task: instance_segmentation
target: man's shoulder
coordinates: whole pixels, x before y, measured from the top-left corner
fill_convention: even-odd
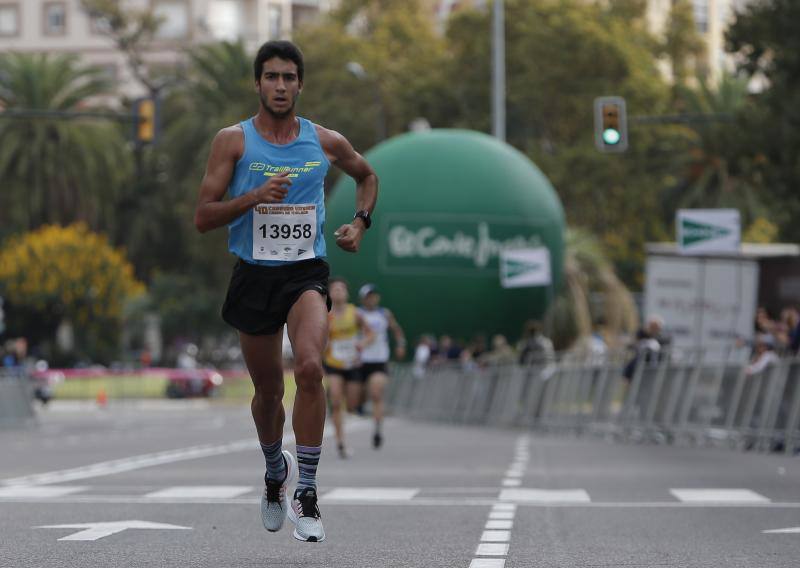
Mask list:
[[[322,146],[335,146],[347,142],[345,137],[337,131],[328,128],[316,123],[312,123]]]
[[[236,124],[224,127],[217,132],[216,138],[226,141],[231,140],[243,140],[244,134],[241,124]]]
[[[244,134],[240,124],[236,124],[220,129],[216,135],[213,144],[225,153],[235,157],[241,156],[244,150]]]

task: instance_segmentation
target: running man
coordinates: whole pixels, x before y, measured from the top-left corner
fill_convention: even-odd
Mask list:
[[[375,427],[373,438],[373,448],[377,449],[381,447],[383,441],[382,424],[384,413],[383,395],[388,378],[387,364],[390,358],[390,350],[388,333],[391,329],[395,342],[395,356],[399,361],[406,357],[406,340],[404,332],[391,311],[379,305],[381,298],[375,284],[365,284],[359,291],[361,306],[360,313],[376,338],[367,344],[361,354],[361,372],[363,384],[367,387],[367,395],[371,401]],[[359,392],[359,399],[363,396]]]
[[[214,138],[195,213],[195,226],[202,233],[228,224],[230,250],[237,258],[221,317],[239,331],[241,348],[255,388],[251,409],[266,462],[265,491],[261,501],[262,522],[268,531],[280,530],[288,513],[295,526],[293,536],[301,541],[320,542],[325,536],[317,504],[316,471],[321,451],[326,407],[323,385],[322,353],[328,338],[327,309],[329,268],[325,260],[323,180],[331,163],[356,180],[356,213],[351,223],[340,226],[334,234],[338,246],[347,252],[357,252],[377,199],[378,181],[373,169],[342,135],[295,115],[295,105],[303,88],[304,66],[302,52],[289,41],[271,41],[262,45],[254,61],[254,87],[260,102],[257,115],[220,131]],[[281,449],[285,416],[282,402],[284,387],[281,349],[283,326],[287,325],[295,359],[294,373],[297,390],[291,418],[297,445],[297,462],[291,453]],[[300,477],[290,505],[286,489],[297,472]]]
[[[344,437],[344,416],[346,411],[352,412],[358,403],[362,378],[359,372],[361,351],[374,340],[374,335],[355,305],[348,303],[349,293],[347,282],[340,278],[332,278],[329,282],[329,295],[332,305],[328,318],[329,326],[329,340],[323,362],[331,400],[332,414],[339,456],[344,459],[349,456]]]

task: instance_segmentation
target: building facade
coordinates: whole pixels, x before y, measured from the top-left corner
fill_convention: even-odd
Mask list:
[[[155,66],[170,66],[178,64],[184,57],[185,47],[194,44],[218,40],[243,40],[251,52],[266,40],[290,38],[296,27],[315,18],[319,13],[330,9],[335,0],[123,0],[126,6],[134,10],[152,8],[162,23],[146,54],[147,64]],[[79,55],[84,62],[102,67],[120,86],[120,92],[132,97],[144,94],[145,88],[135,80],[127,66],[123,55],[118,52],[107,33],[107,22],[89,15],[83,8],[80,0],[0,0],[0,52],[16,51],[21,52],[72,53]]]
[[[734,58],[725,51],[725,34],[728,28],[734,22],[735,11],[754,1],[752,0],[692,0],[693,14],[696,28],[705,43],[706,51],[703,63],[708,70],[712,81],[716,81],[724,71],[734,69]],[[655,33],[659,34],[663,32],[668,23],[671,9],[674,0],[648,0],[648,20],[651,30]]]

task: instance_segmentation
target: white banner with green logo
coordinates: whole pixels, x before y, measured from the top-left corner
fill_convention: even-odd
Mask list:
[[[503,288],[515,288],[541,286],[548,286],[551,282],[551,270],[549,249],[543,247],[515,249],[502,250],[500,254],[500,280]]]
[[[740,251],[741,239],[741,224],[739,211],[734,209],[690,209],[678,211],[676,222],[678,248],[682,254],[733,253]]]

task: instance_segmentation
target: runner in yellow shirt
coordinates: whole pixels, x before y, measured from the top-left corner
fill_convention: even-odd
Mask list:
[[[363,380],[359,371],[361,363],[360,356],[361,351],[374,340],[375,336],[355,305],[348,303],[349,295],[347,282],[340,278],[333,278],[328,281],[329,294],[332,304],[328,317],[329,321],[329,339],[323,360],[332,408],[332,415],[339,456],[345,459],[348,455],[344,439],[344,410],[351,411],[358,405]]]

